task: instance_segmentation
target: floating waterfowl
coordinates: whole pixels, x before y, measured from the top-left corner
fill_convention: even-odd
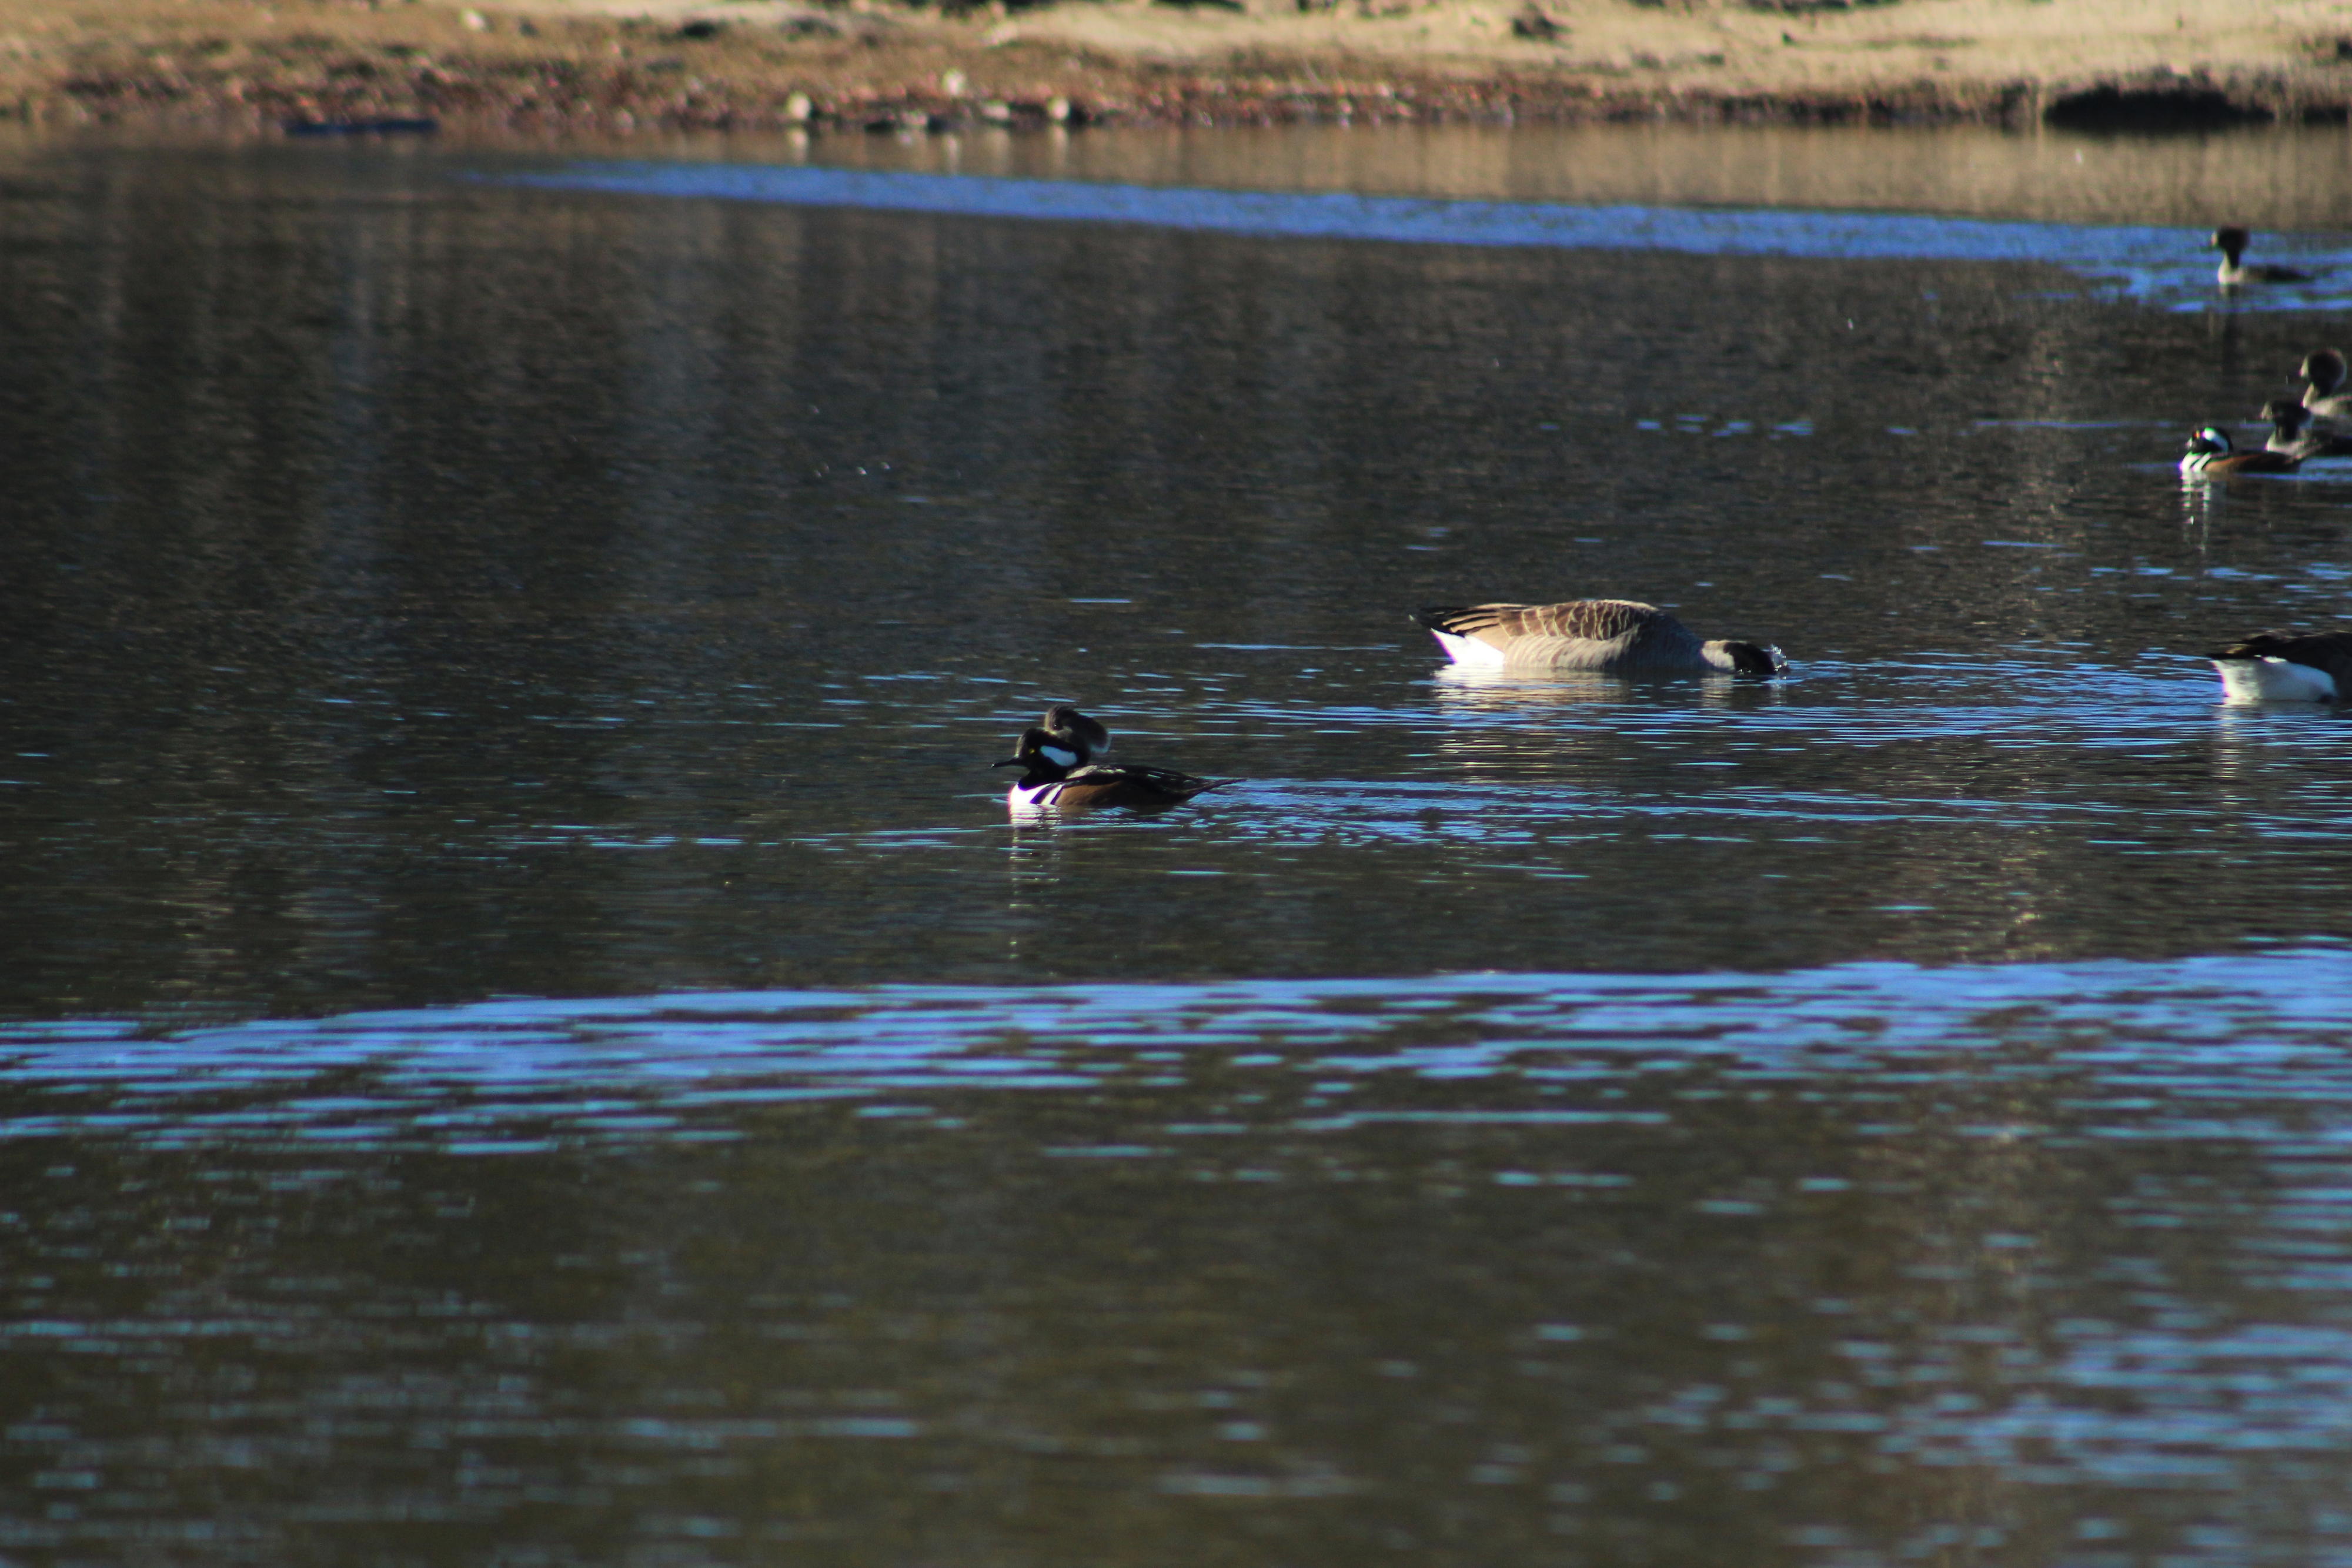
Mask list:
[[[2314,281],[2314,275],[2294,268],[2265,263],[2244,264],[2241,259],[2251,240],[2250,232],[2241,226],[2224,226],[2214,230],[2208,247],[2221,250],[2225,256],[2217,272],[2217,281],[2225,287],[2252,283],[2294,283]]]
[[[1412,620],[1432,632],[1454,663],[1467,665],[1625,673],[1731,673],[1769,676],[1788,668],[1779,647],[1730,640],[1701,640],[1667,612],[1644,602],[1618,600],[1581,600],[1540,605],[1499,603],[1461,607],[1432,607],[1412,612]]]
[[[1076,754],[1081,764],[1111,748],[1111,738],[1106,727],[1069,705],[1055,705],[1044,715],[1040,727],[1055,737],[1057,745]]]
[[[2301,402],[2317,419],[2352,418],[2352,393],[2342,391],[2347,376],[2347,361],[2339,351],[2324,348],[2306,356],[2296,371],[2307,382]]]
[[[2264,446],[2267,451],[2284,454],[2301,462],[2315,458],[2352,456],[2352,437],[2311,429],[2312,412],[2305,404],[2289,398],[2272,399],[2262,410],[2262,417],[2272,422],[2273,429]]]
[[[2352,631],[2301,634],[2267,632],[2248,638],[2208,655],[2220,675],[2226,703],[2247,704],[2274,701],[2341,701],[2352,689]]]
[[[2208,425],[2190,434],[2179,467],[2183,476],[2214,477],[2250,474],[2292,474],[2300,467],[2300,458],[2288,454],[2269,450],[2236,452],[2228,434],[2219,426]]]
[[[1024,730],[1014,756],[991,766],[1024,768],[1024,776],[1008,789],[1007,805],[1018,810],[1119,808],[1154,810],[1177,805],[1228,781],[1201,779],[1171,769],[1130,765],[1106,765],[1088,762],[1085,748],[1072,744],[1074,735],[1034,727]]]

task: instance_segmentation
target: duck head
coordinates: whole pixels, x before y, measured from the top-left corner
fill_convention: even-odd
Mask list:
[[[1055,738],[1062,747],[1077,753],[1082,763],[1111,748],[1111,738],[1106,727],[1069,705],[1056,705],[1047,710],[1041,722],[1041,727]]]
[[[2271,423],[2282,438],[2292,440],[2299,436],[2307,426],[2311,417],[2309,410],[2299,401],[2286,398],[2274,398],[2266,402],[2262,409],[2260,417]]]
[[[1014,756],[991,764],[992,768],[1021,767],[1025,769],[1023,784],[1027,785],[1059,780],[1085,763],[1085,754],[1066,743],[1066,739],[1045,728],[1033,727],[1023,731]]]

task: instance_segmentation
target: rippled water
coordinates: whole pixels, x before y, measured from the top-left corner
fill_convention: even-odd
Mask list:
[[[981,217],[1150,225],[1267,238],[1370,240],[1457,246],[1565,248],[1847,260],[1973,260],[2054,264],[2113,282],[2130,296],[2185,309],[2210,309],[2215,299],[2214,267],[2200,253],[2210,230],[1982,221],[1895,214],[1450,201],[1329,192],[1275,193],[786,165],[582,162],[558,172],[511,175],[517,183],[552,188]],[[2314,271],[2308,282],[2249,291],[2231,302],[2238,310],[2347,308],[2352,302],[2338,271],[2352,255],[2293,235],[2272,252]]]
[[[1680,183],[1575,190],[1572,138],[1380,140],[1349,191],[1316,193],[1296,135],[1004,141],[986,180],[947,177],[940,143],[766,144],[627,164],[470,149],[8,147],[0,156],[0,621],[1,1555],[79,1561],[743,1562],[2318,1563],[2350,1559],[2345,1013],[2347,731],[2329,710],[2223,710],[2200,650],[2257,627],[2336,618],[2352,468],[2185,488],[2172,466],[2186,427],[2249,416],[2336,319],[2345,243],[2315,225],[2263,246],[2339,269],[2314,287],[2223,301],[2179,183],[2232,162],[2271,170],[2263,214],[2304,214],[2342,137],[2071,145],[2138,173],[2080,214],[1936,183],[1937,142],[1869,137],[1629,141]],[[1403,612],[1423,603],[1590,593],[1643,596],[1795,660],[1785,682],[1476,678],[1451,672]],[[1012,823],[989,764],[1050,700],[1104,716],[1129,758],[1235,780],[1164,817]],[[1739,172],[1769,162],[1835,211],[1790,210]],[[2008,171],[2067,164],[2058,141],[2002,146]]]

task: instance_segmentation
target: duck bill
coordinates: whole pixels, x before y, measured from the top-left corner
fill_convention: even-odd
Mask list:
[[[994,762],[990,765],[992,769],[1007,767],[1024,766],[1024,759],[1018,757],[1013,757]]]

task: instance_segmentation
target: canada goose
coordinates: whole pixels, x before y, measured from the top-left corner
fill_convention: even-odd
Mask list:
[[[2352,689],[2352,631],[2301,634],[2260,632],[2209,655],[2221,680],[2225,702],[2242,705],[2269,701],[2338,701]]]
[[[1412,619],[1433,633],[1455,664],[1632,673],[1720,672],[1770,675],[1784,672],[1788,666],[1778,647],[1727,640],[1702,641],[1668,612],[1647,603],[1619,600],[1583,600],[1540,605],[1498,603],[1463,607],[1433,607],[1412,612]]]
[[[2314,281],[2313,275],[2294,268],[2263,263],[2246,264],[2240,260],[2252,237],[2248,230],[2236,226],[2223,226],[2213,231],[2208,248],[2221,249],[2225,256],[2217,272],[2217,281],[2225,287],[2249,283],[2291,283]]]

